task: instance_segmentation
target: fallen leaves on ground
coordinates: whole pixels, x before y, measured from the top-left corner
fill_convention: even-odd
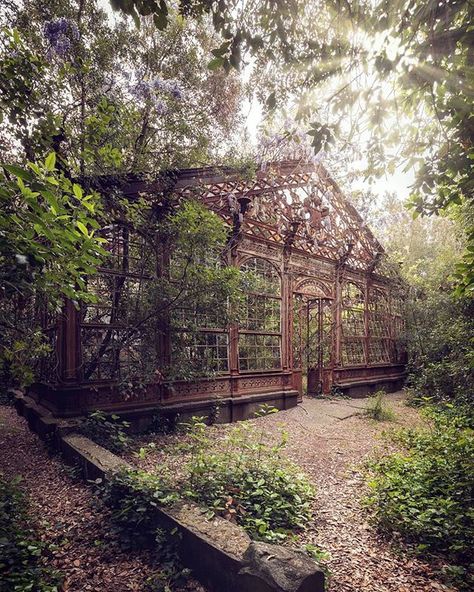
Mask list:
[[[317,496],[314,506],[314,519],[301,539],[301,543],[311,543],[330,553],[330,559],[327,564],[330,572],[329,592],[448,592],[454,590],[441,583],[432,565],[413,557],[401,545],[399,552],[393,543],[379,534],[373,525],[369,524],[369,516],[362,503],[366,491],[365,478],[362,473],[362,464],[381,449],[392,448],[382,436],[382,432],[419,425],[423,421],[417,410],[406,406],[402,392],[387,396],[387,400],[396,414],[396,422],[377,422],[361,415],[368,400],[326,399],[304,399],[303,404],[295,408],[252,421],[270,437],[276,437],[282,428],[290,434],[286,451],[289,458],[301,467],[317,487]],[[166,453],[167,446],[171,448],[183,439],[181,435],[155,437],[156,447],[152,453],[140,460],[129,455],[129,459],[152,471]],[[213,425],[213,438],[216,442],[232,429],[232,425]],[[138,446],[150,441],[149,436],[139,441]]]
[[[160,567],[152,550],[129,551],[121,548],[119,537],[112,527],[108,511],[103,507],[91,488],[84,483],[74,481],[58,457],[52,454],[38,437],[29,431],[25,420],[17,416],[13,408],[0,406],[0,469],[9,479],[17,475],[22,475],[21,485],[30,496],[30,514],[36,522],[40,538],[45,542],[54,546],[47,560],[49,566],[61,572],[64,576],[62,591],[69,592],[144,592],[146,579],[155,571],[159,571]],[[203,588],[192,580],[186,590],[204,592]]]

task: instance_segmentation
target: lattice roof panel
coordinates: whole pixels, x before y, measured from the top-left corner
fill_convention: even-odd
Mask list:
[[[146,193],[151,199],[166,190],[183,197],[198,199],[229,222],[238,218],[241,223],[240,231],[247,235],[284,245],[288,245],[310,255],[341,263],[352,269],[362,271],[373,271],[382,276],[392,276],[393,272],[384,262],[384,251],[357,211],[345,198],[340,189],[322,165],[298,161],[286,161],[268,164],[259,170],[254,178],[243,178],[238,171],[228,168],[214,168],[186,169],[164,173],[154,180],[133,178],[121,179],[121,190],[129,196]],[[94,182],[103,192],[109,183],[103,178]]]
[[[354,207],[345,199],[340,189],[323,166],[297,161],[286,161],[267,165],[258,171],[255,179],[240,179],[232,175],[212,176],[212,170],[198,170],[188,186],[179,178],[180,192],[184,195],[196,195],[213,210],[228,219],[245,211],[242,221],[241,231],[249,235],[284,245],[291,243],[292,247],[315,256],[343,263],[356,270],[365,271],[374,269],[383,253],[383,249]]]

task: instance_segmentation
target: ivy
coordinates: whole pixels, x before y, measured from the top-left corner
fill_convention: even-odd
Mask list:
[[[474,476],[472,460],[474,456],[474,433],[472,427],[472,419],[457,412],[435,411],[430,412],[432,425],[429,429],[404,431],[397,438],[404,448],[403,452],[390,455],[373,464],[370,484],[371,492],[367,502],[372,507],[374,518],[381,528],[387,531],[399,533],[413,547],[414,551],[424,556],[428,554],[442,554],[450,564],[445,569],[447,575],[456,576],[459,586],[465,590],[471,589],[474,582],[469,574],[472,557],[472,542],[474,535],[474,516],[472,505],[474,486]]]

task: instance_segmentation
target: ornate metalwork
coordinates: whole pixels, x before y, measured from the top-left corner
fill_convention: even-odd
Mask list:
[[[204,169],[182,170],[151,182],[130,181],[123,190],[126,196],[145,195],[151,202],[170,190],[180,199],[197,198],[222,217],[232,229],[226,254],[228,264],[239,266],[244,273],[244,293],[238,321],[229,326],[213,311],[175,309],[166,326],[158,327],[145,343],[133,328],[141,322],[137,315],[143,304],[147,283],[161,264],[159,248],[152,238],[135,235],[127,226],[118,224],[102,230],[111,253],[106,267],[87,281],[88,288],[98,299],[77,311],[67,303],[61,316],[44,324],[55,352],[42,370],[42,382],[67,383],[85,389],[108,384],[112,386],[87,396],[97,402],[102,396],[105,404],[153,400],[150,388],[137,397],[111,389],[133,368],[135,373],[156,374],[156,400],[181,400],[186,397],[227,396],[240,392],[266,392],[270,389],[302,389],[302,375],[306,374],[310,392],[328,392],[332,384],[348,385],[380,380],[397,380],[403,376],[404,346],[403,296],[396,267],[387,260],[382,247],[321,165],[289,161],[268,165],[249,180],[229,169]],[[165,392],[159,386],[162,369],[185,361],[195,371],[190,382],[177,381]],[[213,380],[196,381],[199,372]]]

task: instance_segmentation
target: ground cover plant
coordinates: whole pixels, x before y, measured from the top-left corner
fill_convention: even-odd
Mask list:
[[[186,446],[190,455],[186,479],[182,484],[183,495],[208,507],[210,514],[214,513],[241,524],[252,538],[275,542],[283,540],[293,531],[302,530],[311,516],[310,503],[315,494],[314,489],[298,467],[286,460],[281,453],[287,442],[288,435],[283,430],[279,441],[273,445],[266,442],[264,428],[256,428],[248,422],[239,423],[217,447],[212,446],[203,418],[196,418],[188,425],[190,441]],[[264,415],[278,410],[266,407],[258,415]]]
[[[92,412],[84,419],[79,427],[79,431],[84,435],[88,437],[98,444],[103,446],[113,452],[118,453],[126,449],[130,440],[127,431],[130,426],[129,422],[120,419],[119,415],[113,414],[108,414],[99,410]]]
[[[48,547],[37,538],[29,516],[27,499],[20,488],[18,480],[8,480],[0,474],[0,592],[58,592],[60,588],[61,578],[59,573],[46,568],[43,563],[44,559],[48,552]]]
[[[221,516],[242,526],[253,539],[275,542],[280,542],[303,530],[311,517],[311,503],[315,495],[313,486],[297,466],[289,462],[282,454],[287,442],[287,433],[282,431],[277,444],[270,444],[265,437],[265,427],[256,427],[250,422],[239,422],[223,439],[213,440],[208,430],[204,417],[195,417],[183,426],[185,436],[180,444],[174,446],[162,460],[155,473],[133,470],[124,471],[115,476],[106,488],[106,498],[120,524],[127,529],[139,531],[147,540],[152,537],[156,526],[152,517],[154,507],[174,502],[180,499],[189,499],[207,508],[207,516]],[[277,411],[265,406],[258,414],[263,415]],[[179,456],[181,469],[176,470],[175,460]]]
[[[411,545],[415,552],[424,556],[440,554],[447,564],[444,570],[463,589],[472,589],[472,542],[474,538],[474,512],[473,508],[474,486],[474,434],[469,418],[459,413],[453,412],[451,407],[447,412],[434,408],[428,412],[431,420],[430,428],[401,431],[395,438],[403,447],[402,451],[383,457],[372,465],[372,475],[369,484],[371,492],[368,498],[375,520],[383,530],[401,535],[402,539]]]

